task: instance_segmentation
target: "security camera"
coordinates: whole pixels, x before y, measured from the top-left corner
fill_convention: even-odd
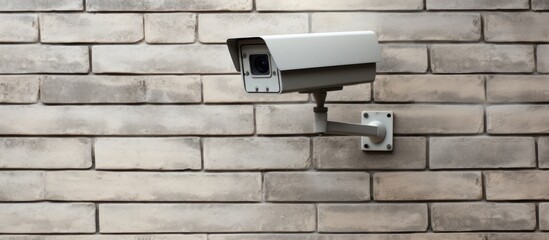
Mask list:
[[[251,93],[261,93],[314,92],[320,89],[335,90],[341,90],[343,86],[370,82],[374,81],[376,73],[376,64],[381,58],[380,48],[375,33],[370,31],[363,31],[359,32],[348,32],[278,35],[253,37],[233,38],[226,40],[235,67],[242,75],[246,92]]]
[[[389,111],[365,111],[361,113],[362,124],[343,123],[328,121],[327,116],[328,109],[324,105],[328,91],[342,90],[344,86],[363,83],[368,83],[374,81],[376,73],[376,64],[381,58],[380,48],[375,33],[370,31],[346,32],[281,35],[235,38],[228,39],[227,44],[234,64],[237,70],[241,72],[246,92],[251,93],[286,93],[291,92],[312,93],[317,106],[313,109],[315,114],[314,133],[325,134],[354,135],[362,136],[362,151],[393,151],[393,113]]]

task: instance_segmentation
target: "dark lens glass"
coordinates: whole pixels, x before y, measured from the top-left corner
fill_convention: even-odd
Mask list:
[[[269,60],[269,58],[267,54],[256,54],[254,55],[250,55],[250,63],[251,71],[253,75],[268,75],[270,71]]]

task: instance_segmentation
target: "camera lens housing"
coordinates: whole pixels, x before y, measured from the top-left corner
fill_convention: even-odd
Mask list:
[[[251,70],[252,75],[268,75],[270,74],[270,70],[269,55],[265,54],[251,54],[249,58]]]

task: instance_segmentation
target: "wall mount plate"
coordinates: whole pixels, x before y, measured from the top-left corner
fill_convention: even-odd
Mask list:
[[[392,151],[394,147],[393,142],[393,121],[394,115],[392,111],[363,111],[361,116],[362,120],[362,125],[374,125],[382,123],[386,130],[386,134],[384,139],[380,142],[376,143],[369,137],[362,137],[361,145],[362,151],[383,151],[388,152]]]

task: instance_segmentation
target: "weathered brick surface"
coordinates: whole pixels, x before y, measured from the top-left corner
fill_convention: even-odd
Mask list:
[[[136,42],[143,39],[143,19],[142,15],[134,14],[44,14],[40,19],[40,34],[41,42],[61,43],[82,42],[101,42],[113,43]]]
[[[549,199],[549,186],[546,184],[549,179],[549,173],[542,171],[502,171],[500,172],[489,172],[485,173],[486,179],[486,198],[490,200],[545,200]]]
[[[417,10],[423,8],[423,2],[416,0],[406,0],[402,1],[390,0],[385,1],[377,0],[359,0],[341,1],[319,0],[304,0],[300,1],[282,0],[256,0],[256,6],[259,11],[293,11],[316,10],[324,11],[325,10],[400,10]]]
[[[0,42],[34,42],[38,40],[38,18],[36,15],[26,14],[17,15],[11,14],[0,14],[0,22],[2,23],[0,26]]]
[[[95,164],[96,169],[145,169],[168,170],[201,169],[201,153],[200,140],[197,138],[97,138],[94,144]]]
[[[436,75],[383,75],[377,77],[374,83],[374,100],[377,102],[480,102],[484,101],[484,84],[483,77],[479,76],[459,75]]]
[[[488,240],[515,240],[519,239],[524,240],[545,240],[549,237],[547,233],[492,233],[490,234],[486,234]]]
[[[318,207],[318,226],[320,232],[403,232],[426,231],[428,224],[427,204],[372,204],[368,205],[348,204],[320,204]]]
[[[274,232],[311,232],[315,230],[315,207],[311,204],[100,204],[99,213],[100,233],[145,232]]]
[[[190,43],[195,41],[196,19],[196,14],[188,13],[168,13],[164,14],[144,14],[145,28],[145,39],[147,43]]]
[[[139,77],[121,76],[42,76],[41,95],[41,101],[45,103],[59,104],[66,103],[141,103],[145,102],[160,103],[178,103],[201,102],[201,89],[200,78],[197,76],[141,76]]]
[[[454,45],[450,44],[434,45],[431,49],[431,67],[434,73],[460,73],[495,72],[507,72],[511,73],[528,72],[534,71],[534,53],[532,45],[497,45],[475,44]]]
[[[203,14],[199,15],[199,20],[200,24],[198,30],[199,32],[200,42],[207,43],[225,43],[227,39],[232,37],[255,36],[300,33],[307,33],[309,28],[308,23],[308,15],[303,13],[277,14],[248,14]]]
[[[82,169],[92,167],[91,140],[83,138],[0,138],[0,168],[13,168],[17,169],[21,168],[38,169],[70,169],[68,168]]]
[[[46,173],[46,185],[47,189],[46,198],[52,200],[75,201],[229,201],[256,201],[261,200],[261,175],[257,173],[230,173],[224,174],[218,173],[214,174],[200,173],[141,173],[107,172],[56,171]]]
[[[532,9],[535,10],[549,10],[549,1],[547,0],[532,0]]]
[[[432,10],[480,10],[487,9],[485,10],[500,9],[529,9],[529,0],[467,0],[456,2],[458,1],[446,0],[427,0],[426,5],[427,9]]]
[[[313,139],[313,157],[316,167],[320,169],[401,169],[423,169],[426,165],[426,140],[422,137],[398,137],[394,138],[394,148],[391,154],[380,152],[362,152],[360,146],[360,137],[318,137]]]
[[[232,1],[216,0],[187,1],[185,0],[157,0],[153,1],[143,0],[86,0],[86,9],[89,11],[162,11],[244,11],[252,9],[252,0],[236,0]]]
[[[527,137],[435,137],[430,139],[429,154],[430,164],[430,168],[435,169],[483,168],[532,168],[536,166],[535,142],[533,138]]]
[[[138,234],[134,235],[120,234],[106,234],[98,235],[100,234],[91,235],[89,234],[85,235],[79,234],[81,235],[0,235],[0,240],[71,240],[75,239],[84,240],[207,240],[206,235],[198,234],[159,234],[155,235],[151,234]]]
[[[463,231],[505,231],[534,230],[536,226],[536,215],[535,204],[529,203],[435,203],[431,205],[431,215],[432,227],[434,231],[446,231],[450,232]]]
[[[204,168],[211,170],[245,170],[280,169],[303,169],[307,168],[311,165],[310,148],[310,143],[309,139],[302,137],[294,138],[208,138],[204,140]]]
[[[504,105],[502,106],[491,106],[486,109],[487,121],[486,129],[488,133],[495,134],[524,133],[532,133],[536,134],[549,133],[549,129],[546,121],[549,116],[549,105]]]
[[[39,85],[40,79],[36,76],[2,76],[0,79],[0,103],[34,103],[38,101]]]
[[[480,39],[480,29],[481,23],[479,14],[471,13],[314,13],[312,16],[312,32],[319,32],[348,31],[371,30],[376,32],[379,41],[437,41],[441,40],[466,41],[474,41]]]
[[[312,133],[314,121],[313,114],[313,105],[303,105],[258,105],[255,110],[256,118],[256,123],[257,133],[262,135],[267,134],[295,134]]]
[[[232,73],[236,71],[230,57],[226,46],[218,45],[176,45],[154,46],[141,45],[137,46],[127,45],[121,46],[94,46],[92,49],[92,64],[93,72],[98,73],[141,73],[145,74],[178,73]],[[0,53],[2,52],[2,48],[0,48]]]
[[[0,233],[92,233],[96,231],[95,216],[96,209],[94,204],[88,203],[2,203],[0,206]]]
[[[265,193],[267,201],[360,201],[365,201],[370,200],[370,177],[368,173],[360,172],[307,173],[272,172],[265,175]]]
[[[308,94],[291,93],[285,94],[250,94],[245,91],[242,78],[240,75],[222,75],[218,76],[202,76],[202,83],[204,94],[204,102],[209,103],[242,103],[265,102],[302,102],[307,101],[309,97]]]
[[[58,46],[36,45],[0,45],[0,73],[4,74],[7,73],[86,73],[89,69],[89,58],[88,47],[78,46]]]
[[[9,134],[30,135],[34,134],[57,135],[179,135],[248,134],[253,133],[253,111],[252,106],[163,106],[158,107],[150,106],[100,106],[96,107],[90,106],[83,107],[75,106],[60,106],[56,107],[50,106],[1,106],[0,113],[5,117],[0,118],[0,134]],[[223,117],[224,121],[217,121],[216,117]]]
[[[478,234],[472,233],[468,234],[456,233],[429,233],[425,234],[421,233],[412,234],[406,233],[408,234],[323,234],[319,235],[309,234],[245,234],[220,235],[216,234],[208,236],[210,240],[365,240],[363,239],[372,240],[442,240],[440,239],[449,240],[485,240],[483,234]],[[539,240],[537,239],[530,239],[533,240]]]
[[[0,0],[0,11],[70,11],[83,10],[83,1],[79,0],[57,0],[53,1],[35,0],[19,0],[15,1],[11,0]]]
[[[340,91],[336,91],[330,92],[327,96],[326,101],[329,102],[366,102],[371,101],[371,84],[358,84],[356,85],[346,86]]]
[[[539,72],[548,73],[549,73],[549,45],[538,45],[537,50],[537,69]]]
[[[373,177],[373,184],[374,193],[373,198],[377,201],[412,201],[435,200],[480,200],[482,197],[482,181],[480,172],[388,172],[386,173],[375,173]]]
[[[538,140],[537,147],[538,151],[539,167],[542,168],[549,168],[549,137],[540,137]]]
[[[427,49],[425,45],[417,45],[395,44],[390,44],[386,45],[382,45],[381,50],[381,61],[377,65],[377,71],[384,73],[395,73],[399,72],[414,73],[423,73],[427,71],[428,66],[428,62]]]
[[[35,201],[44,199],[45,190],[45,186],[44,181],[45,173],[38,171],[4,171],[0,173],[0,201]]]
[[[529,13],[489,13],[484,15],[485,25],[484,31],[486,40],[496,42],[530,42],[549,41],[549,30],[545,27],[549,19],[549,14]],[[532,29],[539,29],[535,31],[529,31]]]
[[[519,102],[549,102],[549,76],[545,76],[539,75],[535,76],[525,75],[512,75],[507,76],[497,75],[486,77],[486,84],[487,100],[490,102],[500,103]]]
[[[539,225],[540,229],[545,231],[549,230],[549,205],[546,203],[540,203],[539,206]]]

